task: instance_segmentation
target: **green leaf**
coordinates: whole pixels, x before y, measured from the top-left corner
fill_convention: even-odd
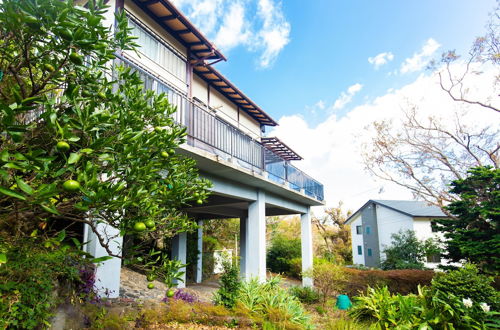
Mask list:
[[[73,142],[76,142],[80,140],[80,137],[74,136],[70,137],[66,140]]]
[[[26,198],[22,195],[17,192],[14,191],[7,188],[3,187],[0,186],[0,193],[1,193],[8,196],[20,199],[22,200],[26,200]]]
[[[30,195],[32,195],[34,191],[26,182],[19,178],[16,178],[16,182],[19,188],[26,193]]]
[[[66,232],[67,231],[63,230],[57,235],[57,238],[56,236],[57,241],[62,242],[66,236]]]
[[[0,253],[0,266],[5,263],[7,263],[7,257],[5,253]]]
[[[93,263],[100,263],[111,259],[114,257],[108,256],[104,256],[102,257],[96,258],[89,260]]]
[[[48,206],[44,204],[40,204],[40,205],[45,211],[58,215],[60,215],[60,212],[56,209],[54,205],[52,205]]]
[[[77,153],[71,153],[68,160],[68,164],[73,164],[77,163],[80,159],[81,158],[81,154]]]

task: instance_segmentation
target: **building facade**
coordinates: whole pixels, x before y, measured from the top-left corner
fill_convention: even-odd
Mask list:
[[[117,62],[130,67],[139,73],[147,89],[166,93],[171,104],[177,107],[174,119],[187,128],[187,142],[176,151],[196,160],[201,176],[210,180],[213,184],[212,193],[205,204],[186,208],[186,212],[199,223],[198,238],[198,250],[202,251],[203,220],[221,218],[240,218],[240,264],[242,277],[265,279],[266,273],[265,216],[300,214],[302,225],[302,251],[303,269],[312,268],[312,239],[310,215],[310,207],[324,205],[322,185],[295,167],[291,162],[301,160],[300,156],[279,139],[265,136],[265,127],[278,125],[273,119],[225,77],[215,69],[216,62],[227,60],[222,53],[177,9],[168,0],[109,0],[108,24],[114,27],[114,12],[125,11],[139,48],[138,52],[126,51],[119,54]],[[121,261],[115,258],[104,263],[97,269],[97,276],[102,282],[101,292],[112,292],[111,296],[118,296]],[[173,239],[173,257],[186,262],[186,233]],[[91,230],[86,230],[84,237],[90,241],[86,250],[97,257],[107,255],[94,238]],[[116,233],[116,229],[100,225],[99,229],[112,235]],[[198,259],[197,280],[201,281],[201,254]],[[115,250],[120,252],[122,242],[118,239],[113,242]],[[312,285],[311,279],[304,278],[304,285]]]
[[[440,234],[433,231],[431,224],[434,219],[443,218],[447,217],[438,207],[429,205],[424,202],[418,201],[376,200],[370,200],[346,220],[346,224],[351,226],[353,263],[370,267],[379,267],[381,262],[385,257],[383,251],[385,248],[391,246],[392,239],[392,235],[402,231],[411,230],[415,232],[417,238],[422,241],[431,238],[443,238]],[[424,263],[427,268],[434,268],[441,263],[445,263],[445,261],[440,259],[436,256],[431,256],[426,259]]]

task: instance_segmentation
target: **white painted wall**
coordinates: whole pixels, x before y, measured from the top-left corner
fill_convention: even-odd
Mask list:
[[[364,246],[363,241],[363,235],[361,234],[358,235],[356,232],[356,226],[360,226],[362,223],[362,218],[360,213],[359,215],[354,218],[350,224],[351,228],[352,247],[353,263],[354,264],[359,264],[364,265],[365,263],[364,259],[364,255],[358,255],[358,251],[357,246],[359,245],[363,247]]]
[[[379,245],[381,260],[385,259],[385,255],[383,252],[384,248],[390,246],[392,241],[391,236],[392,234],[397,233],[401,230],[403,231],[410,230],[414,230],[413,225],[413,218],[396,211],[390,209],[380,205],[376,205],[377,220],[377,224],[379,239]]]

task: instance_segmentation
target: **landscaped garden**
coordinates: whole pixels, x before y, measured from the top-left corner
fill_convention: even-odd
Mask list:
[[[139,75],[116,62],[118,50],[135,49],[134,40],[129,37],[126,16],[118,13],[116,31],[113,35],[103,24],[104,4],[99,0],[83,8],[61,0],[34,1],[2,0],[0,8],[0,329],[30,329],[55,327],[99,329],[216,327],[225,328],[305,329],[477,329],[500,328],[498,233],[500,170],[490,167],[474,167],[464,179],[452,181],[449,193],[456,197],[445,209],[455,217],[451,220],[436,220],[436,226],[446,239],[442,255],[455,262],[467,261],[460,267],[432,270],[424,269],[423,257],[437,248],[415,240],[411,233],[396,234],[393,246],[387,248],[382,269],[368,269],[352,264],[350,231],[340,208],[326,209],[324,219],[315,219],[316,255],[313,270],[301,270],[301,246],[298,221],[274,217],[268,219],[268,269],[274,274],[265,282],[241,280],[237,258],[227,260],[218,281],[220,287],[207,302],[190,289],[174,289],[175,282],[182,279],[184,264],[169,258],[169,239],[180,233],[196,231],[196,222],[181,210],[189,205],[202,204],[208,198],[210,183],[199,176],[193,160],[177,154],[174,150],[186,140],[186,130],[171,119],[175,109],[165,96],[145,89]],[[144,278],[144,291],[155,289],[155,281],[161,282],[165,292],[161,298],[148,300],[100,297],[96,290],[95,268],[109,257],[95,259],[84,250],[83,225],[91,230],[101,245],[112,256],[123,258],[123,264]],[[213,249],[225,247],[240,232],[236,221],[228,220],[224,225],[213,225],[212,236],[206,235],[205,245]],[[110,247],[114,238],[103,235],[96,224],[108,225],[118,229],[126,244],[123,255],[117,255]],[[295,285],[303,276],[314,279],[314,288]],[[195,261],[189,260],[188,271]]]

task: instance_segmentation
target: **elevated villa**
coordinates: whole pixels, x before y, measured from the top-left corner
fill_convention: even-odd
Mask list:
[[[222,53],[177,9],[168,0],[111,0],[107,18],[109,26],[114,26],[114,12],[124,10],[140,46],[139,53],[125,51],[119,55],[119,61],[140,73],[147,89],[166,93],[171,103],[177,107],[175,118],[177,122],[187,127],[188,141],[176,151],[196,160],[201,176],[213,182],[212,194],[205,204],[186,209],[187,213],[198,221],[198,250],[202,251],[203,221],[210,219],[239,218],[241,235],[239,244],[241,275],[247,279],[253,277],[266,278],[266,216],[301,214],[302,269],[310,269],[313,264],[313,257],[310,206],[323,206],[323,185],[295,167],[290,162],[303,159],[278,138],[265,136],[266,127],[278,125],[273,119],[215,68],[215,63],[227,60]],[[111,297],[119,295],[121,260],[115,258],[104,263],[97,271],[101,292],[111,292]],[[174,238],[172,256],[185,263],[187,238],[185,232]],[[90,240],[86,250],[97,257],[107,255],[94,238],[91,230],[86,230],[85,240]],[[196,280],[201,282],[202,264],[200,254],[198,261]],[[114,249],[121,252],[122,238],[114,241]],[[117,230],[101,225],[101,230],[111,234]],[[311,279],[303,278],[303,285],[312,285]]]

